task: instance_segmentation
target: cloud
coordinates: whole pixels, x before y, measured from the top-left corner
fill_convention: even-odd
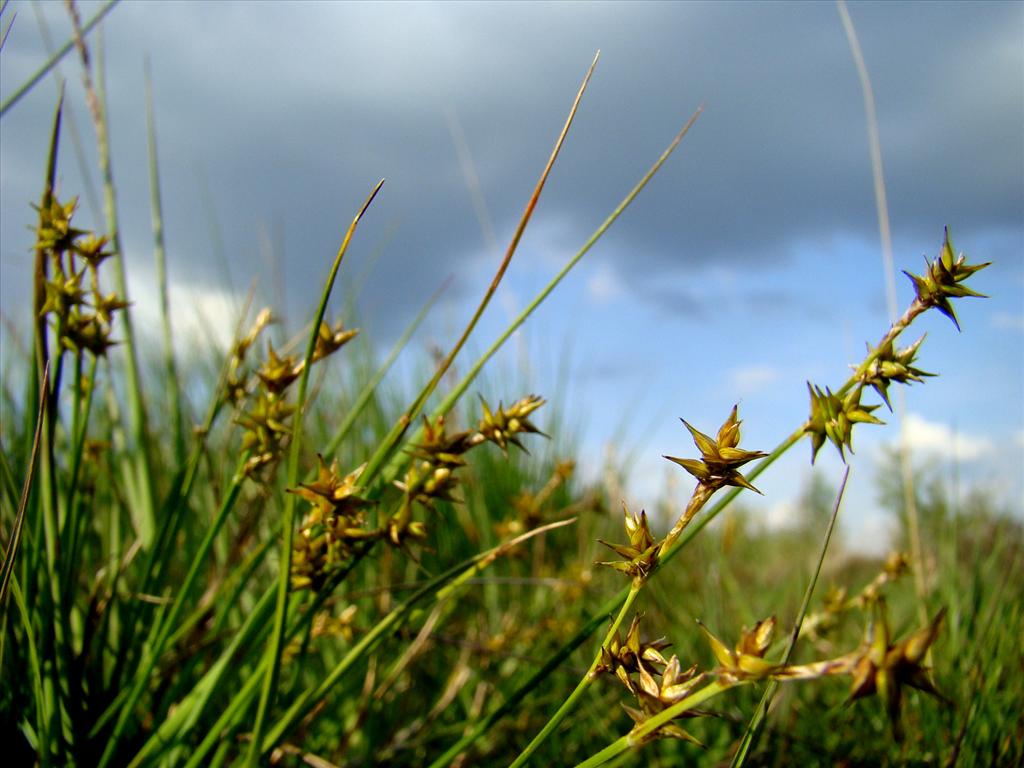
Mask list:
[[[170,278],[168,288],[168,296],[174,345],[178,356],[189,357],[197,351],[208,352],[213,344],[216,349],[227,349],[233,340],[245,299],[231,291],[212,284],[191,283]],[[129,288],[135,325],[145,350],[162,350],[163,339],[158,296],[152,274],[143,273],[130,278]],[[250,318],[254,317],[257,307],[250,311]]]
[[[793,526],[799,521],[800,511],[796,500],[789,499],[775,502],[767,505],[763,512],[758,516],[758,520],[771,530],[779,530]]]
[[[106,23],[113,147],[125,238],[132,243],[148,239],[141,68],[144,53],[153,63],[167,230],[189,268],[208,259],[208,234],[194,176],[198,166],[209,174],[233,268],[241,273],[260,221],[282,222],[288,246],[290,307],[314,303],[323,272],[349,219],[377,178],[389,179],[347,257],[356,270],[382,242],[387,245],[364,291],[362,309],[391,330],[400,329],[449,272],[462,283],[482,240],[444,113],[457,110],[499,241],[511,233],[552,146],[583,72],[598,47],[603,57],[525,238],[552,219],[573,223],[567,236],[577,245],[618,203],[700,102],[708,107],[671,161],[599,246],[624,287],[639,294],[648,274],[742,264],[755,275],[791,262],[794,242],[820,242],[838,230],[866,240],[876,233],[861,93],[839,21],[832,5],[615,3],[573,4],[291,5],[220,3],[119,6]],[[982,230],[1021,231],[1023,149],[1017,128],[1024,119],[1020,4],[858,4],[851,9],[875,85],[893,218],[907,242],[932,244],[936,222],[955,221],[960,237]],[[23,249],[24,201],[37,198],[54,90],[41,85],[3,119],[2,159],[5,175],[1,264]],[[4,48],[3,96],[46,58],[31,25],[18,23]],[[71,161],[62,164],[68,190],[80,189]],[[67,64],[72,100],[81,100],[72,62]],[[61,8],[45,9],[60,37]],[[607,279],[597,276],[595,291],[606,297]]]
[[[587,294],[595,303],[604,304],[619,298],[623,295],[621,280],[614,269],[608,263],[601,263],[589,278],[586,285]]]
[[[734,369],[729,374],[730,386],[741,394],[747,394],[758,391],[776,382],[781,376],[780,370],[774,366],[761,364],[746,366]]]
[[[955,431],[946,424],[929,421],[914,413],[910,413],[906,417],[904,424],[904,433],[907,444],[913,451],[932,454],[948,459],[955,459],[961,461],[972,461],[994,453],[995,447],[990,439]]]
[[[1024,332],[1024,315],[1005,312],[993,314],[991,321],[992,327],[999,329],[1006,329],[1016,331]]]

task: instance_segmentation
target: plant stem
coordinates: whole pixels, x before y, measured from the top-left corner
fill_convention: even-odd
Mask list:
[[[609,761],[622,753],[643,743],[644,738],[682,713],[697,706],[730,688],[744,683],[745,681],[728,684],[716,680],[649,719],[607,747],[583,762],[578,764],[576,768],[595,768]]]
[[[582,677],[575,688],[541,730],[520,754],[509,768],[521,768],[534,752],[572,710],[579,699],[596,677],[596,669],[601,660],[601,650],[610,644],[629,609],[638,596],[643,585],[642,581],[634,580],[621,607],[592,662],[588,670]]]
[[[783,666],[788,665],[800,634],[801,626],[810,604],[826,553],[828,549],[851,468],[847,465],[840,483],[813,576],[808,584],[783,657],[779,664]],[[745,763],[747,757],[759,733],[760,727],[767,714],[774,694],[780,683],[776,680],[771,680],[767,685],[753,717],[749,722],[740,745],[731,762],[730,768],[741,768]]]
[[[488,288],[458,340],[414,401],[398,420],[370,459],[361,477],[363,483],[369,483],[395,450],[409,426],[417,416],[465,344],[497,289],[515,253],[526,227],[531,219],[547,180],[564,143],[599,57],[599,52],[595,56],[579,88],[566,120],[525,208],[503,258]]]
[[[0,105],[0,118],[11,108],[29,91],[49,73],[60,61],[64,57],[74,49],[76,42],[73,38],[67,42],[63,47],[49,58],[40,68]],[[93,18],[82,27],[81,32],[83,36],[89,33],[120,0],[111,0],[102,7]]]
[[[152,78],[148,58],[144,65],[147,137],[149,165],[151,212],[154,252],[161,322],[163,336],[164,378],[168,406],[170,410],[170,427],[175,461],[179,464],[183,462],[185,455],[184,429],[179,380],[173,344],[169,299],[162,203],[153,98]]]
[[[148,653],[137,670],[132,687],[124,703],[120,705],[120,713],[100,760],[100,767],[108,765],[115,755],[118,743],[126,728],[136,704],[149,683],[149,678],[166,646],[169,637],[185,605],[188,595],[202,570],[207,565],[207,557],[215,539],[237,499],[244,481],[244,468],[250,453],[246,451],[240,458],[228,493],[197,551],[193,557],[188,571],[169,611],[162,621],[153,622],[152,639]]]
[[[84,75],[86,80],[86,97],[96,132],[98,157],[103,179],[104,207],[108,234],[114,253],[112,260],[116,288],[120,298],[129,301],[125,264],[125,253],[120,233],[116,195],[111,158],[103,40],[101,33],[97,45],[96,84],[93,88],[82,30],[77,28],[77,14],[72,13],[72,20],[76,25],[76,41],[82,54]],[[153,459],[138,359],[138,351],[131,312],[126,310],[120,315],[124,328],[123,348],[126,356],[124,370],[134,449],[138,452],[135,459],[137,476],[141,484],[141,497],[135,500],[140,506],[144,522],[143,539],[152,538],[154,523]]]
[[[267,651],[270,661],[261,692],[252,739],[246,763],[253,767],[258,760],[260,743],[267,715],[275,693],[286,625],[294,528],[295,494],[286,494],[283,521],[283,534],[277,584],[276,606],[273,631]],[[331,267],[310,332],[300,378],[292,430],[287,479],[287,487],[294,487],[298,481],[298,469],[309,377],[319,331],[340,265],[358,225],[384,183],[382,178],[370,193],[348,228]]]
[[[511,711],[577,648],[603,623],[603,617],[621,608],[633,589],[631,585],[622,589],[619,593],[607,600],[572,638],[561,646],[531,677],[506,697],[504,703],[460,739],[431,764],[430,768],[444,768],[469,747],[503,717]],[[731,488],[711,509],[697,519],[657,561],[649,574],[648,579],[670,560],[739,494],[742,488]],[[802,427],[793,433],[745,476],[752,481],[794,445],[804,435]]]

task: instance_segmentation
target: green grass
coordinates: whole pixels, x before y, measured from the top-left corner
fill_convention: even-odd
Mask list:
[[[33,318],[22,318],[31,338],[4,381],[0,429],[0,542],[4,549],[0,659],[2,740],[15,764],[64,765],[609,765],[967,765],[1014,764],[1023,760],[1021,526],[980,491],[957,509],[927,467],[918,471],[909,508],[901,477],[878,470],[879,491],[901,525],[901,549],[922,552],[905,567],[847,555],[825,535],[841,504],[837,478],[819,478],[805,493],[798,526],[778,532],[763,529],[737,496],[798,442],[847,449],[853,429],[874,429],[872,412],[889,385],[920,381],[912,353],[890,346],[919,315],[934,309],[954,318],[951,301],[971,294],[964,281],[979,268],[955,256],[950,242],[915,284],[916,298],[855,371],[832,388],[811,386],[811,415],[793,414],[793,431],[764,453],[742,446],[735,410],[718,433],[703,434],[726,413],[689,415],[696,449],[675,460],[696,485],[685,510],[653,500],[650,531],[634,509],[625,520],[608,487],[579,480],[570,425],[579,416],[507,388],[514,376],[489,376],[484,366],[634,200],[698,117],[691,118],[648,172],[525,310],[492,342],[475,338],[476,323],[504,275],[569,131],[585,81],[493,281],[439,366],[425,366],[419,390],[404,393],[386,375],[429,309],[428,304],[384,360],[376,360],[370,343],[326,322],[325,310],[346,251],[362,247],[357,228],[381,185],[370,192],[325,272],[321,303],[307,320],[300,352],[273,351],[254,309],[239,319],[232,350],[204,350],[200,360],[177,359],[173,339],[175,306],[162,302],[158,359],[141,361],[130,309],[106,291],[127,299],[117,240],[116,191],[106,152],[102,65],[97,62],[93,110],[108,208],[109,243],[74,230],[73,207],[52,197],[60,146],[60,104],[39,205]],[[156,126],[150,121],[153,220],[162,296],[166,297]],[[697,668],[690,684],[666,692],[673,666],[641,651],[663,635],[653,649]],[[470,338],[483,352],[456,380],[451,366]],[[944,610],[939,634],[899,643]],[[760,634],[742,634],[770,615],[778,621],[773,642]],[[898,714],[872,688],[903,691]],[[941,696],[928,696],[903,684],[931,682]],[[632,653],[623,637],[642,613]],[[646,738],[682,733],[696,740]]]

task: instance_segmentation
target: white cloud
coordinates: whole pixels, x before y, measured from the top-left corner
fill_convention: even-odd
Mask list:
[[[771,530],[777,530],[789,527],[797,523],[799,514],[798,505],[794,499],[778,501],[769,505],[757,518]]]
[[[904,437],[911,450],[929,453],[946,458],[968,461],[977,459],[994,451],[994,445],[989,439],[955,431],[947,424],[931,422],[916,414],[907,414],[904,424]]]
[[[612,267],[606,263],[601,263],[588,280],[586,287],[588,296],[595,302],[602,304],[616,299],[622,296],[623,292],[621,279]]]
[[[780,371],[775,367],[768,365],[752,365],[734,369],[730,372],[729,379],[732,388],[744,395],[761,389],[777,381],[780,377]]]
[[[168,294],[174,345],[179,354],[187,355],[196,351],[214,348],[226,349],[232,342],[244,301],[232,292],[211,284],[207,285],[170,280]],[[131,299],[133,319],[145,345],[162,345],[160,310],[155,280],[149,270],[140,270],[141,274],[133,275],[129,280],[129,295]],[[253,317],[257,307],[250,312]]]
[[[1024,315],[1005,312],[1000,312],[992,316],[991,323],[992,327],[1000,329],[1006,329],[1024,332]]]

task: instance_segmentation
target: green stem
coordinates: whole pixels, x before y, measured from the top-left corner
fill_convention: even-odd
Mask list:
[[[568,658],[604,621],[604,617],[620,609],[633,589],[628,586],[606,601],[572,638],[554,653],[537,672],[504,699],[504,703],[467,733],[431,764],[430,768],[442,768],[449,764],[507,714],[515,710],[519,703]],[[733,487],[718,502],[686,528],[685,532],[657,561],[648,577],[649,578],[674,557],[695,537],[700,530],[726,508],[742,489]],[[745,476],[752,481],[793,446],[803,435],[803,427],[793,433]]]
[[[582,677],[575,688],[541,730],[520,754],[509,768],[521,768],[528,760],[533,753],[558,726],[574,707],[576,703],[596,677],[596,669],[601,660],[601,652],[599,648],[587,672]],[[601,650],[610,644],[629,609],[639,594],[643,583],[634,580],[627,595],[602,644]]]
[[[644,722],[610,745],[583,762],[578,764],[575,768],[595,768],[611,760],[624,752],[642,744],[645,738],[676,717],[736,685],[744,684],[747,680],[731,684],[727,684],[716,680]]]
[[[251,745],[246,762],[252,767],[257,763],[261,737],[276,688],[286,624],[292,549],[293,545],[296,495],[286,494],[283,521],[283,533],[277,585],[276,606],[273,631],[267,651],[270,661],[261,692]],[[298,481],[298,469],[309,376],[319,331],[340,265],[360,221],[384,183],[383,178],[373,189],[352,221],[333,262],[310,332],[300,378],[292,430],[287,479],[288,487],[295,487]]]
[[[103,768],[114,758],[119,741],[132,717],[135,705],[148,685],[150,676],[166,646],[167,642],[184,607],[188,596],[200,573],[207,565],[208,555],[215,539],[233,507],[241,490],[244,479],[244,467],[250,455],[247,451],[240,458],[230,488],[218,512],[191,561],[190,567],[173,603],[163,621],[154,623],[153,637],[149,652],[139,667],[127,699],[120,706],[120,713],[113,731],[108,740],[99,764]]]
[[[169,302],[163,217],[152,88],[152,80],[148,58],[145,63],[145,88],[152,228],[154,241],[154,251],[163,339],[165,386],[170,414],[170,428],[176,462],[180,464],[184,459],[185,449],[180,387],[173,345]]]
[[[54,54],[24,83],[0,105],[0,118],[11,108],[29,91],[39,82],[69,53],[75,48],[75,40],[71,39],[61,49]],[[110,0],[87,24],[82,27],[81,35],[88,34],[118,2],[118,0]]]
[[[809,608],[823,562],[829,546],[850,471],[849,465],[847,465],[840,483],[813,576],[808,584],[784,654],[780,662],[781,666],[788,665],[799,637],[803,620]],[[767,715],[772,699],[779,685],[779,680],[771,680],[767,685],[753,717],[749,722],[740,745],[733,757],[729,768],[742,768],[755,742],[764,719]]]
[[[435,409],[431,415],[432,420],[448,413],[474,380],[482,368],[548,296],[621,215],[650,181],[681,142],[703,110],[701,106],[690,118],[658,159],[566,264],[523,310],[475,363],[461,380]],[[399,464],[405,460],[399,457],[390,464],[384,473],[386,481],[398,475]]]
[[[125,255],[120,233],[115,188],[111,158],[103,43],[101,34],[97,47],[96,76],[96,90],[92,92],[90,76],[86,67],[87,98],[92,101],[92,112],[97,138],[98,157],[103,180],[104,208],[108,233],[114,252],[112,261],[117,292],[124,301],[129,300],[125,267]],[[152,535],[154,520],[154,499],[152,450],[147,428],[148,422],[143,394],[134,325],[130,309],[120,314],[124,329],[123,347],[126,357],[124,372],[134,447],[137,452],[137,475],[142,485],[140,502],[146,530]]]
[[[91,361],[87,382],[87,390],[83,404],[81,392],[81,352],[76,358],[76,383],[74,394],[72,439],[73,439],[71,474],[65,502],[66,517],[64,525],[64,537],[68,542],[64,555],[66,566],[63,573],[63,590],[68,599],[73,581],[73,564],[78,562],[78,549],[83,521],[79,514],[78,492],[83,464],[83,457],[95,387],[98,359],[94,356]]]

